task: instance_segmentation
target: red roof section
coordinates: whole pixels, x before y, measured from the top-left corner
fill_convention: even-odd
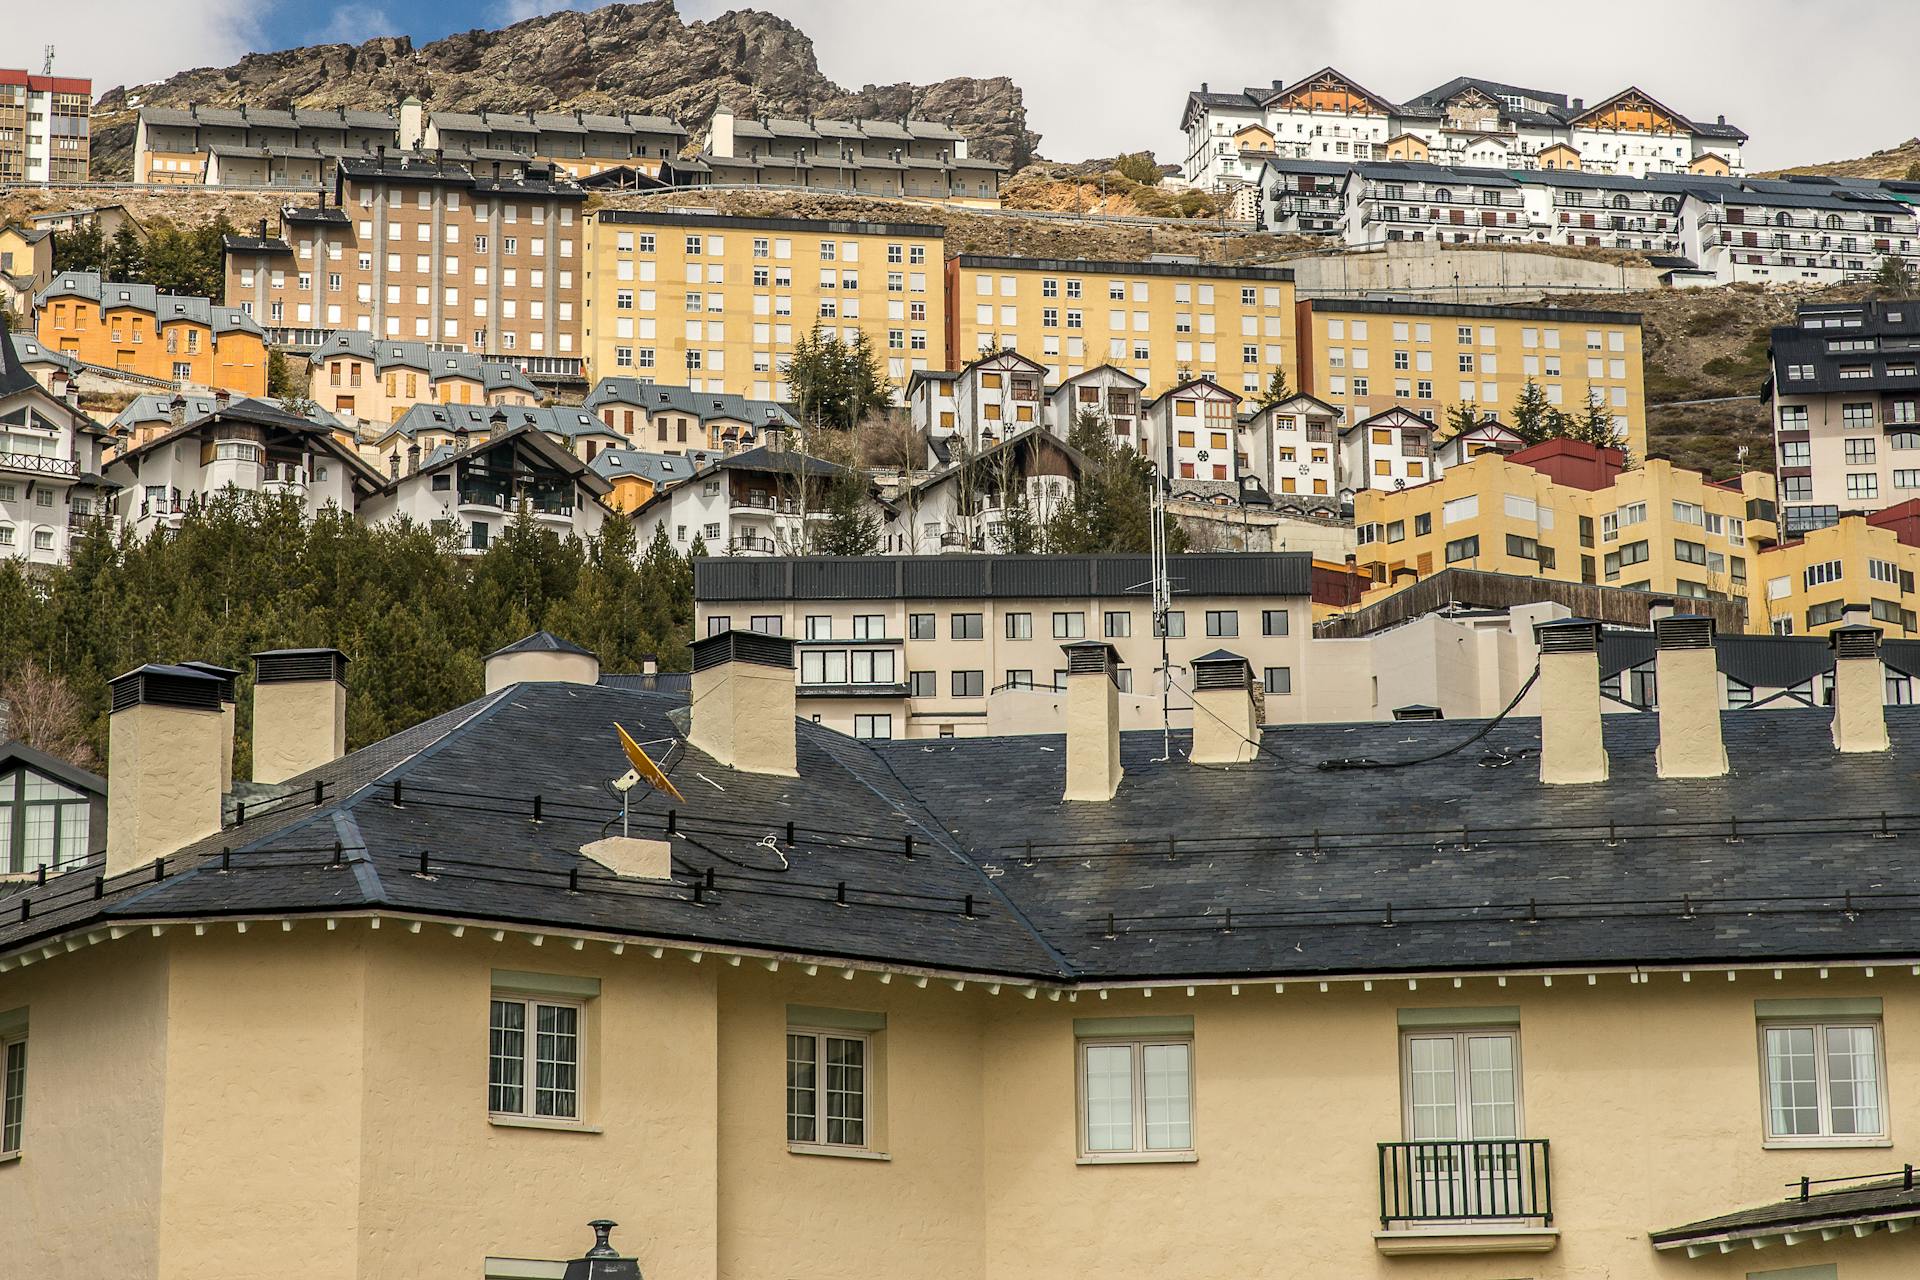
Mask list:
[[[23,85],[34,91],[86,94],[91,99],[91,80],[86,78],[36,76],[22,69],[0,69],[0,84]]]
[[[1870,514],[1866,517],[1868,524],[1893,530],[1898,541],[1908,546],[1920,546],[1920,499],[1911,499]]]
[[[1626,468],[1626,458],[1622,451],[1557,437],[1525,448],[1508,455],[1508,461],[1529,466],[1545,474],[1557,484],[1592,491],[1608,488]]]

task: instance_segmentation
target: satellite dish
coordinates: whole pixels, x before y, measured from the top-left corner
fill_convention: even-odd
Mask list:
[[[685,803],[684,797],[645,752],[616,721],[614,725],[623,750],[633,765],[633,772],[657,789],[670,795],[678,802]],[[624,791],[633,784],[619,788]]]

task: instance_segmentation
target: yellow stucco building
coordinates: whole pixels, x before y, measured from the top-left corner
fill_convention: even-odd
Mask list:
[[[1647,457],[1640,315],[1616,311],[1392,301],[1311,299],[1299,303],[1300,375],[1294,387],[1343,409],[1350,424],[1395,406],[1412,411],[1445,428],[1448,408],[1461,404],[1511,422],[1513,406],[1530,380],[1540,387],[1548,406],[1579,416],[1593,394],[1609,409],[1627,450],[1635,459]]]
[[[179,384],[258,396],[266,392],[267,356],[264,330],[240,308],[221,305],[203,297],[164,295],[149,285],[105,281],[96,273],[74,271],[58,274],[38,296],[37,333],[41,343],[81,362]]]
[[[1863,516],[1849,514],[1836,524],[1781,543],[1761,557],[1751,588],[1749,614],[1754,629],[1792,635],[1824,635],[1843,623],[1848,605],[1866,608],[1874,624],[1893,637],[1910,637],[1920,633],[1916,623],[1916,574],[1920,574],[1920,501],[1910,501]]]
[[[1182,261],[1115,261],[957,255],[946,263],[947,368],[959,369],[986,351],[1015,349],[1046,366],[1048,381],[1056,383],[1106,364],[1142,380],[1147,397],[1157,396],[1196,376],[1246,396],[1262,392],[1277,369],[1295,380],[1294,277],[1289,269]]]
[[[884,373],[897,390],[916,372],[938,367],[946,348],[941,269],[944,228],[935,225],[744,217],[654,210],[602,209],[588,216],[585,246],[584,344],[590,378],[631,377],[766,400],[790,398],[783,367],[796,342],[817,328],[846,340],[864,332],[881,359]]]
[[[145,666],[113,681],[105,844],[0,898],[0,1193],[14,1271],[207,1279],[562,1278],[601,1217],[654,1280],[889,1276],[997,1280],[1127,1273],[1206,1280],[1247,1270],[1341,1279],[1890,1280],[1914,1274],[1920,1204],[1902,1178],[1920,1132],[1920,927],[1901,903],[1920,889],[1881,836],[1913,837],[1873,799],[1908,783],[1920,742],[1920,711],[1880,708],[1877,635],[1853,632],[1836,657],[1835,708],[1719,716],[1709,624],[1658,620],[1659,712],[1600,717],[1596,624],[1563,620],[1541,646],[1540,717],[1491,725],[1469,757],[1417,760],[1463,739],[1446,721],[1259,728],[1246,658],[1203,654],[1192,734],[1120,734],[1111,648],[1070,640],[1065,737],[862,744],[795,716],[794,639],[732,630],[696,640],[688,694],[602,677],[590,653],[542,635],[491,656],[483,698],[344,757],[345,661],[326,649],[261,654],[250,685],[189,667]],[[221,807],[233,718],[293,728],[256,755],[245,813]],[[631,767],[610,724],[644,742],[680,795],[635,786],[622,806],[601,785]],[[1360,767],[1405,761],[1386,784]]]
[[[1411,581],[1453,567],[1647,590],[1684,598],[1747,600],[1761,554],[1777,540],[1771,475],[1750,471],[1735,482],[1717,483],[1658,458],[1629,470],[1618,452],[1560,439],[1508,454],[1488,453],[1447,469],[1437,480],[1395,491],[1363,490],[1354,497],[1359,563],[1379,584],[1365,602],[1372,603]]]

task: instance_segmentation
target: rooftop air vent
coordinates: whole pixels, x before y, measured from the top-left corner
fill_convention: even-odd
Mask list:
[[[1654,620],[1656,648],[1662,650],[1704,649],[1712,647],[1714,635],[1714,624],[1710,617],[1687,615],[1677,615]]]

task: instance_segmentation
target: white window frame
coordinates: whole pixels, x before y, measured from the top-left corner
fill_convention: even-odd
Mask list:
[[[787,1092],[785,1118],[788,1148],[793,1151],[843,1154],[874,1153],[875,1047],[874,1033],[853,1029],[789,1024],[784,1032],[787,1037],[811,1037],[814,1045],[813,1139],[800,1139],[793,1135],[792,1089],[791,1076],[783,1070],[783,1088]],[[861,1045],[861,1140],[857,1142],[834,1142],[827,1137],[825,1066],[826,1040],[854,1041]],[[783,1039],[783,1065],[791,1066],[791,1040]]]
[[[583,999],[532,992],[496,989],[491,992],[488,1013],[488,1055],[487,1100],[489,1119],[495,1123],[522,1124],[539,1127],[585,1128],[587,1019],[586,1003]],[[575,1013],[574,1096],[573,1115],[545,1114],[536,1111],[537,1079],[537,1010],[542,1007],[568,1008]],[[521,1054],[520,1109],[503,1111],[494,1107],[493,1053],[492,1046],[493,1005],[497,1003],[517,1004],[525,1010]]]
[[[1892,1147],[1883,1018],[1877,1016],[1835,1014],[1831,1016],[1787,1017],[1765,1017],[1758,1020],[1757,1033],[1762,1109],[1763,1147],[1767,1149],[1803,1148]],[[1826,1033],[1833,1029],[1863,1029],[1873,1034],[1880,1128],[1876,1134],[1835,1134],[1832,1129],[1829,1059],[1826,1047]],[[1815,1048],[1815,1089],[1820,1132],[1813,1134],[1776,1134],[1773,1129],[1771,1063],[1766,1039],[1770,1030],[1805,1029],[1813,1031]]]
[[[1076,1040],[1075,1057],[1078,1162],[1082,1164],[1194,1162],[1197,1158],[1197,1075],[1192,1033],[1164,1035],[1081,1036]],[[1087,1075],[1090,1048],[1127,1047],[1130,1053],[1133,1148],[1124,1151],[1090,1150],[1088,1138],[1089,1125]],[[1149,1047],[1181,1046],[1187,1053],[1188,1146],[1177,1148],[1151,1148],[1146,1145],[1146,1091],[1144,1087],[1144,1051]]]
[[[1401,1027],[1400,1046],[1400,1088],[1402,1103],[1404,1140],[1410,1142],[1476,1142],[1525,1141],[1527,1133],[1525,1113],[1524,1062],[1520,1028],[1516,1025],[1494,1026],[1437,1026]],[[1412,1045],[1415,1040],[1452,1037],[1459,1047],[1455,1060],[1456,1114],[1471,1120],[1471,1074],[1467,1046],[1472,1037],[1508,1037],[1512,1044],[1514,1100],[1514,1134],[1509,1137],[1481,1137],[1461,1135],[1450,1139],[1424,1139],[1415,1137],[1412,1082]]]

